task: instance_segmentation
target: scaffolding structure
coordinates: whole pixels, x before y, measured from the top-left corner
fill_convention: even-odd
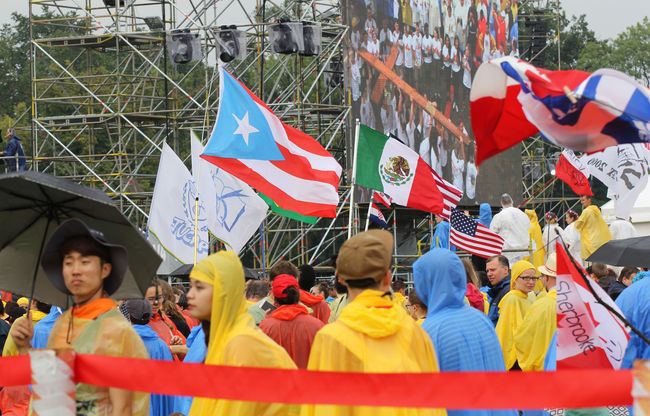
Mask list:
[[[162,145],[167,142],[184,161],[190,160],[190,130],[196,131],[205,144],[216,119],[218,107],[217,33],[221,25],[234,24],[247,35],[247,57],[223,65],[257,94],[287,123],[300,128],[323,144],[344,167],[337,218],[306,224],[271,213],[242,254],[245,265],[263,270],[282,258],[298,264],[325,265],[348,235],[348,217],[352,206],[355,231],[364,229],[368,204],[349,204],[351,156],[345,150],[351,148],[349,102],[343,80],[343,53],[347,27],[341,23],[341,3],[337,0],[286,0],[282,3],[265,0],[250,4],[243,0],[30,0],[32,95],[31,124],[34,169],[101,189],[111,195],[134,224],[145,230]],[[563,185],[556,183],[551,173],[558,150],[539,138],[523,143],[522,162],[524,202],[542,211],[564,211]],[[430,246],[434,223],[432,216],[405,209],[393,209],[387,218],[396,237],[395,266],[408,269],[414,258]],[[322,50],[317,57],[273,54],[267,38],[269,24],[280,19],[317,22],[322,28]],[[550,42],[548,25],[554,21],[555,1],[531,0],[534,12],[519,19],[524,28],[519,44],[526,60]],[[166,35],[177,29],[200,35],[202,59],[178,65],[170,61]],[[534,22],[535,28],[526,31],[526,22]]]
[[[190,152],[190,130],[196,131],[205,143],[215,122],[218,107],[217,34],[220,26],[236,23],[237,29],[246,32],[248,56],[222,65],[262,97],[283,120],[315,137],[344,164],[347,114],[343,84],[342,51],[345,27],[340,24],[339,3],[325,0],[245,3],[241,1],[187,0],[30,0],[32,95],[32,136],[34,169],[102,189],[114,198],[126,216],[143,230],[146,224],[162,145],[168,143],[182,159],[188,160]],[[264,230],[249,245],[247,252],[255,266],[264,267],[280,258],[290,258],[297,262],[322,261],[341,235],[342,222],[321,220],[316,225],[307,225],[273,215],[265,223]],[[272,54],[270,42],[265,42],[268,24],[281,18],[319,23],[322,28],[322,50],[317,57]],[[171,63],[165,34],[180,30],[200,35],[202,59],[183,64]],[[342,185],[343,201],[347,191]]]

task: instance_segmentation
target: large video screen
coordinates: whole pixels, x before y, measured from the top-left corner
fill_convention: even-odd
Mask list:
[[[521,158],[519,146],[484,163],[479,170],[475,163],[475,147],[469,115],[469,93],[473,77],[481,63],[494,58],[518,54],[518,0],[360,0],[345,0],[344,17],[350,29],[346,52],[346,82],[351,94],[352,116],[371,128],[396,137],[413,149],[442,176],[464,192],[464,205],[486,202],[496,205],[501,194],[508,191],[516,198],[521,194]]]

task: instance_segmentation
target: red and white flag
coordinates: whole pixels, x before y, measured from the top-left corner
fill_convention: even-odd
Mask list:
[[[464,214],[456,208],[452,208],[450,218],[450,243],[457,247],[477,256],[488,258],[502,253],[504,243],[504,239],[486,227]]]
[[[435,182],[442,195],[443,199],[443,210],[440,215],[443,219],[448,220],[450,216],[452,209],[456,208],[463,196],[463,192],[444,179],[434,170],[432,170]]]
[[[375,202],[381,204],[386,208],[390,208],[393,202],[391,197],[381,192],[374,190],[373,189],[372,200]]]
[[[578,264],[571,261],[570,256],[559,242],[556,244],[557,260],[557,337],[558,341],[557,350],[557,369],[586,368],[606,368],[619,369],[630,337],[624,325],[617,317],[596,301],[589,287],[607,304],[622,315],[618,307],[597,283],[588,278],[586,283],[581,274],[587,275]]]
[[[593,196],[589,181],[589,171],[585,163],[571,150],[565,149],[561,154],[556,166],[556,171],[555,175],[564,182],[578,195],[586,195]]]

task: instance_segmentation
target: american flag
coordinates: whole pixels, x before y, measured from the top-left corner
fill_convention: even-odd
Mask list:
[[[440,215],[443,219],[448,220],[450,215],[451,211],[456,207],[463,196],[463,192],[445,180],[436,172],[432,170],[434,177],[436,183],[443,197],[443,210]]]
[[[389,196],[381,192],[377,191],[373,191],[372,198],[373,201],[382,204],[385,208],[390,208],[392,204],[392,198]]]
[[[451,211],[450,222],[450,243],[474,255],[486,258],[496,255],[501,254],[505,240],[501,237],[473,219],[467,216],[454,207]]]

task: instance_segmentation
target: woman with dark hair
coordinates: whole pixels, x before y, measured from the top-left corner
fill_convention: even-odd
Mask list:
[[[261,330],[277,343],[284,348],[298,367],[302,369],[307,368],[311,348],[315,335],[324,325],[320,320],[308,314],[307,308],[299,303],[300,293],[297,280],[292,275],[284,274],[276,277],[272,283],[272,289],[275,302],[278,307],[269,313],[259,326]]]
[[[172,346],[184,345],[186,342],[186,337],[177,326],[176,322],[183,323],[189,335],[189,330],[182,315],[177,313],[173,304],[171,308],[165,303],[169,303],[165,295],[165,291],[168,284],[162,280],[156,279],[145,292],[145,297],[152,307],[152,313],[149,325],[167,345]],[[167,312],[173,310],[176,314],[173,319],[169,316]],[[173,300],[173,293],[169,287],[169,289]]]
[[[563,237],[569,249],[569,252],[576,261],[582,264],[582,260],[580,255],[581,251],[580,242],[580,234],[576,228],[574,222],[580,217],[576,212],[572,210],[568,210],[565,215],[567,225],[564,230]]]

